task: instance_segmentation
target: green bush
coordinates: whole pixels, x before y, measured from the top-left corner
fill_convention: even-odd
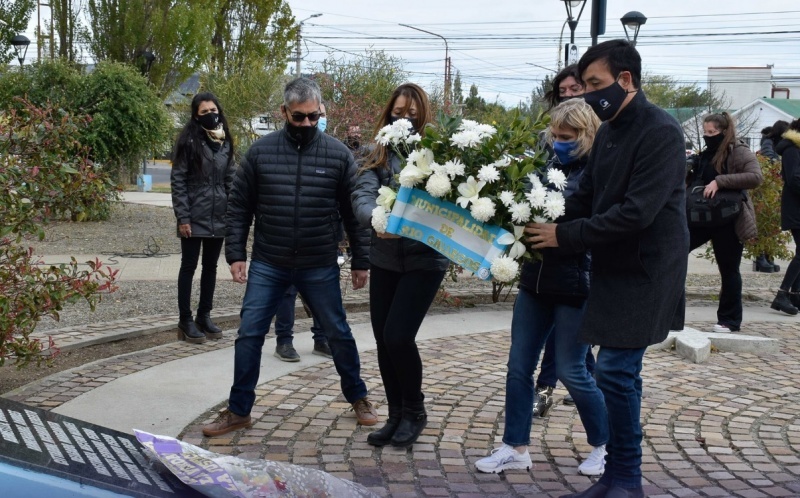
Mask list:
[[[67,217],[82,219],[107,213],[116,190],[104,172],[96,170],[88,157],[88,149],[77,139],[86,123],[86,119],[74,118],[62,110],[37,107],[23,101],[18,109],[12,109],[0,118],[0,218],[4,219],[0,231],[0,366],[12,358],[18,366],[24,366],[33,359],[40,359],[41,343],[28,337],[43,316],[56,318],[63,305],[85,299],[93,310],[102,291],[112,290],[116,272],[104,267],[99,261],[87,262],[90,270],[80,270],[74,257],[70,264],[46,267],[33,254],[33,249],[23,246],[23,237],[30,235],[44,236],[44,227],[50,219]]]
[[[781,231],[781,194],[783,186],[781,175],[781,162],[773,162],[762,156],[758,156],[764,180],[760,186],[750,191],[750,196],[755,210],[758,232],[758,236],[754,241],[750,241],[745,244],[745,258],[754,259],[762,254],[766,254],[769,259],[776,258],[786,260],[791,259],[793,255],[786,245],[791,241],[791,234]]]

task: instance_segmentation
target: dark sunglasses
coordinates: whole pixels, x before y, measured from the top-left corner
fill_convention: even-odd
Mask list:
[[[321,115],[321,113],[317,111],[308,114],[297,112],[291,113],[291,117],[293,121],[299,123],[303,122],[307,117],[311,122],[318,121]]]

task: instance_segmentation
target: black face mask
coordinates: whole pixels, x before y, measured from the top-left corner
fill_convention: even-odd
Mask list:
[[[218,113],[211,112],[203,115],[198,116],[196,119],[201,126],[207,130],[211,130],[215,129],[219,126],[220,122],[220,118]]]
[[[724,139],[724,135],[722,133],[712,136],[704,135],[703,137],[706,147],[710,151],[714,151],[718,149]]]
[[[617,80],[614,83],[605,88],[591,92],[585,93],[583,97],[587,104],[589,104],[595,113],[601,121],[606,121],[614,117],[619,111],[627,96],[628,92],[620,85]]]
[[[409,130],[412,135],[416,133],[417,133],[417,121],[415,118],[411,118],[405,117],[403,118],[391,115],[389,117],[389,124],[393,124],[394,123],[400,119],[407,119],[411,124],[411,128],[410,126]]]
[[[300,147],[303,147],[309,144],[314,138],[318,130],[316,126],[297,126],[288,121],[286,123],[286,131],[293,140],[297,142]]]

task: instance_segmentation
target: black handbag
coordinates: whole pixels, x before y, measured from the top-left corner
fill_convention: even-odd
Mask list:
[[[722,226],[735,220],[741,213],[745,196],[741,190],[734,190],[722,189],[718,190],[713,198],[706,198],[703,194],[705,185],[693,183],[686,192],[686,205],[687,223],[690,228],[712,228]]]

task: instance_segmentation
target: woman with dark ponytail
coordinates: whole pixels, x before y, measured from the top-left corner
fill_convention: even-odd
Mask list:
[[[171,184],[173,207],[177,221],[178,235],[181,239],[181,264],[178,280],[178,304],[179,310],[178,339],[193,343],[203,343],[207,338],[218,339],[222,337],[222,330],[211,321],[210,315],[213,305],[217,265],[226,232],[225,219],[227,200],[235,171],[234,154],[234,145],[222,107],[214,95],[206,92],[195,95],[191,104],[191,118],[184,126],[174,147],[172,159]],[[192,321],[191,296],[193,276],[200,258],[201,248],[203,253],[200,283],[200,296],[196,319]]]
[[[757,233],[754,209],[746,190],[759,186],[763,179],[759,163],[754,153],[743,143],[737,140],[734,121],[728,113],[706,115],[703,124],[705,147],[691,172],[690,185],[694,178],[702,178],[705,198],[712,198],[721,190],[740,190],[744,196],[741,214],[734,220],[721,226],[710,228],[690,228],[690,251],[710,241],[721,278],[721,289],[717,314],[718,322],[714,327],[714,332],[735,332],[740,330],[742,319],[742,282],[739,270],[743,251],[743,242],[756,237]]]

